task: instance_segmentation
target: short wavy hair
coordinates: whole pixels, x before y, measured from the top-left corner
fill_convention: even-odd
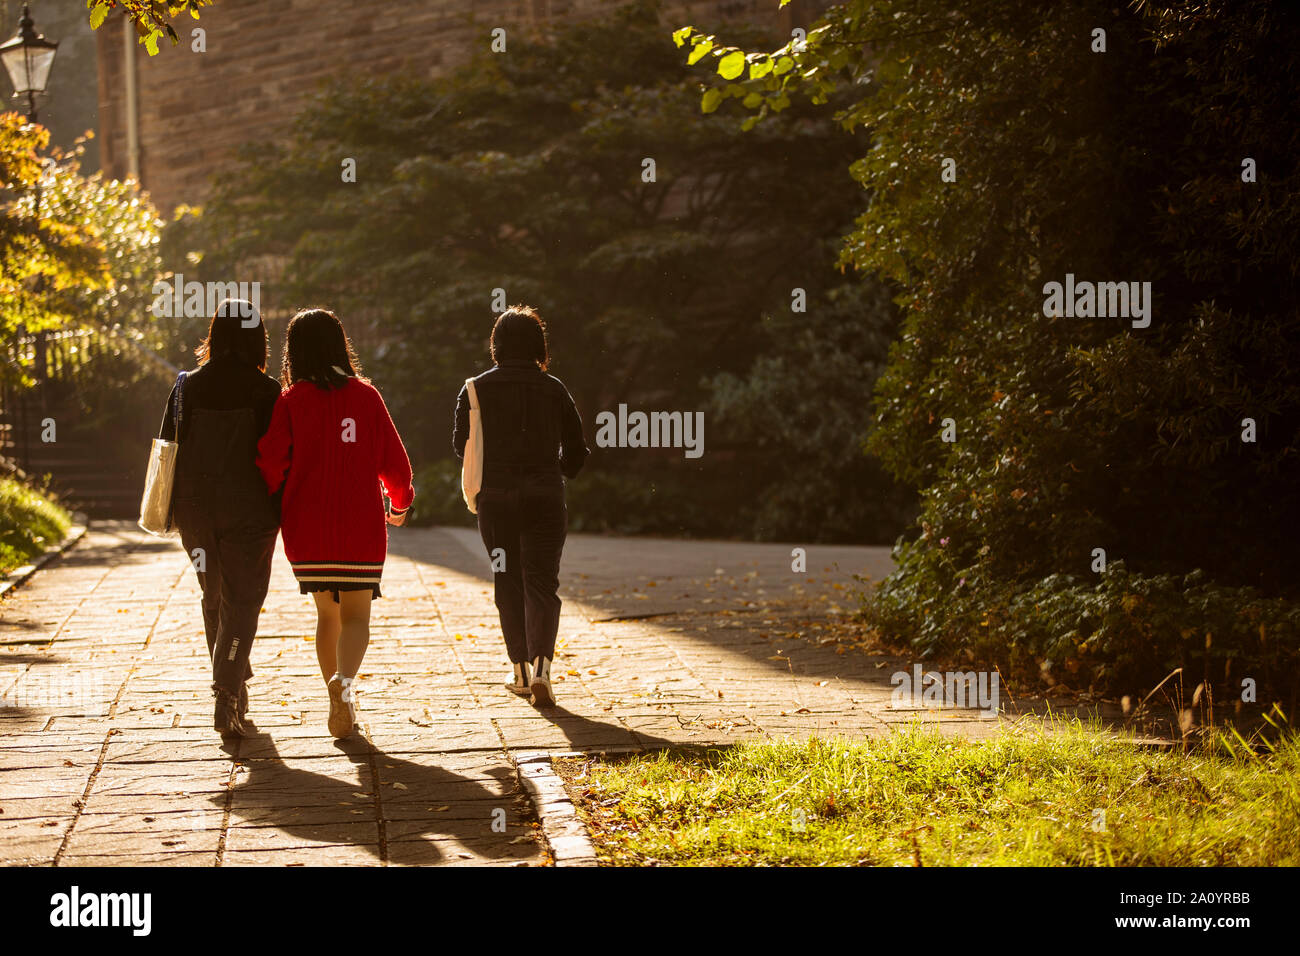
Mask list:
[[[490,347],[491,356],[496,365],[506,361],[533,361],[543,372],[550,366],[546,325],[534,308],[523,304],[512,306],[498,317],[491,332]]]

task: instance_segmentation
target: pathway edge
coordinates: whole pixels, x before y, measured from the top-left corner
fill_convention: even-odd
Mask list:
[[[598,865],[595,848],[560,778],[553,769],[551,753],[544,751],[531,751],[514,754],[519,778],[532,799],[543,831],[557,867],[585,867]]]
[[[24,584],[42,568],[74,547],[87,533],[89,520],[79,515],[62,540],[57,544],[49,548],[30,563],[13,569],[0,580],[0,599],[6,597],[10,592]]]

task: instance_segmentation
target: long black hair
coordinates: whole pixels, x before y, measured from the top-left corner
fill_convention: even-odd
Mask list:
[[[549,364],[549,358],[546,325],[533,307],[525,305],[514,305],[497,317],[491,334],[490,350],[493,361],[498,364],[509,360],[535,362],[538,368],[545,371]]]
[[[286,331],[282,359],[281,382],[285,389],[300,381],[307,381],[327,390],[342,387],[351,378],[361,378],[360,364],[338,317],[329,310],[313,308],[301,310],[293,316]]]
[[[207,336],[194,351],[200,366],[213,359],[232,356],[265,372],[268,359],[268,338],[266,329],[256,308],[251,301],[240,299],[225,299],[218,306],[211,320]]]

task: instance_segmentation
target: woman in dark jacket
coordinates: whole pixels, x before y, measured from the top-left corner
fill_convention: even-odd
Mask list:
[[[559,567],[566,535],[567,513],[564,496],[564,477],[575,478],[589,454],[574,401],[560,379],[546,374],[549,358],[545,326],[538,314],[528,306],[514,306],[499,316],[491,334],[490,350],[495,367],[474,378],[483,432],[483,478],[477,502],[479,530],[494,570],[495,599],[514,675],[507,688],[541,706],[555,704],[550,674],[562,603],[557,594]],[[463,458],[469,431],[469,398],[463,387],[457,401],[453,442],[457,456]]]
[[[175,385],[162,422],[161,437],[179,442],[173,501],[174,519],[201,586],[204,624],[212,665],[212,686],[215,697],[214,728],[224,735],[242,736],[247,705],[246,681],[252,674],[249,658],[260,611],[267,592],[278,523],[277,511],[255,463],[258,441],[267,429],[281,389],[267,374],[267,332],[254,305],[246,300],[224,300],[212,318],[207,337],[195,352],[200,365]]]

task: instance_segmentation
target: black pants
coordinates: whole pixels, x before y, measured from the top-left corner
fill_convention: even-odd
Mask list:
[[[477,498],[479,532],[494,566],[495,600],[511,662],[519,663],[541,657],[553,658],[562,600],[558,596],[558,574],[567,528],[567,512],[562,484],[557,488],[521,486],[510,490],[485,488]]]
[[[226,498],[219,507],[206,506],[201,498],[176,498],[175,511],[183,546],[195,566],[202,593],[202,608],[207,643],[211,659],[213,686],[234,694],[251,675],[250,655],[260,613],[268,588],[277,529],[269,511],[264,494],[259,501],[255,495],[244,498]]]

